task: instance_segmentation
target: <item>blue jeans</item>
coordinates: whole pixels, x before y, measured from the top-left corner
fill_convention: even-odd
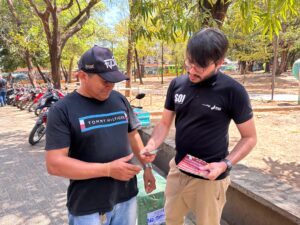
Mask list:
[[[0,91],[0,105],[3,106],[6,104],[6,91]]]
[[[112,211],[108,212],[103,215],[96,213],[80,216],[75,216],[70,213],[69,214],[69,225],[136,225],[137,207],[136,197],[134,197],[129,200],[115,205]]]

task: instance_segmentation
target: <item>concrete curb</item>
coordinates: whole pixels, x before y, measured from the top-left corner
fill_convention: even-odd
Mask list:
[[[253,110],[255,112],[264,112],[281,111],[293,111],[300,110],[300,105],[295,105],[297,106],[281,106],[259,107],[254,107]],[[162,115],[162,111],[149,111],[150,113],[151,118],[157,118],[161,116]]]

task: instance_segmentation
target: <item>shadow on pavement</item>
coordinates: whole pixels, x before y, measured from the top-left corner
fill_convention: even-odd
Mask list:
[[[0,224],[11,225],[49,225],[47,224],[60,225],[67,224],[66,200],[67,180],[60,178],[47,175],[44,159],[44,139],[35,146],[31,146],[28,142],[28,133],[24,132],[24,129],[20,129],[19,124],[10,129],[10,131],[0,132],[0,163],[1,167],[0,174]]]

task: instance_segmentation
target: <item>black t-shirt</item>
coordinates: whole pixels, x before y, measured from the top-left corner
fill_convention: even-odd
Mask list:
[[[188,154],[192,155],[208,162],[218,162],[223,159],[228,155],[228,131],[231,118],[237,124],[243,123],[252,118],[253,114],[248,94],[242,85],[233,79],[226,75],[219,72],[210,78],[197,84],[192,83],[186,74],[172,80],[169,87],[165,104],[165,108],[172,111],[175,111],[176,115],[175,121],[176,133],[175,141],[177,150],[175,159],[176,165]],[[228,175],[222,174],[216,179],[222,179]]]
[[[112,91],[109,98],[104,101],[99,101],[95,99],[85,97],[75,92],[71,93],[51,107],[48,116],[46,135],[46,150],[50,150],[69,147],[69,157],[88,162],[96,162],[103,163],[112,161],[128,155],[132,152],[128,136],[128,132],[130,132],[137,128],[140,124],[133,112],[126,98],[116,91]],[[70,180],[67,197],[67,205],[70,212],[74,215],[84,215],[96,212],[102,213],[111,211],[115,204],[126,201],[138,194],[136,176],[127,182],[121,181],[106,177],[99,178],[82,180]]]

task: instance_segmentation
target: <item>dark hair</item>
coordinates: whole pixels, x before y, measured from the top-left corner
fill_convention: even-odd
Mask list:
[[[219,60],[225,57],[228,47],[228,41],[226,37],[223,32],[218,29],[214,28],[205,28],[200,31],[194,35],[188,42],[186,51],[188,60],[192,63],[196,64],[204,68],[208,66],[212,60],[215,64]]]

